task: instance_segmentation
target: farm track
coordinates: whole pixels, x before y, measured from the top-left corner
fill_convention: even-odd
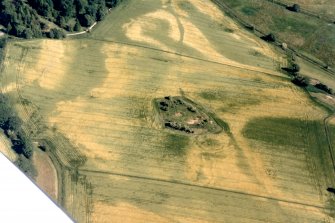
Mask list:
[[[106,171],[99,171],[84,169],[80,169],[79,172],[93,174],[104,174],[117,176],[131,178],[139,179],[147,181],[153,181],[166,183],[170,184],[179,185],[198,188],[217,191],[231,193],[242,195],[269,200],[277,202],[282,202],[290,204],[298,205],[307,207],[311,207],[320,209],[324,210],[328,210],[331,209],[320,205],[305,203],[289,200],[282,199],[274,197],[266,196],[259,195],[245,192],[239,191],[230,190],[222,188],[212,187],[189,183],[185,182],[174,181],[156,178],[146,177],[142,176],[138,176],[125,174]]]

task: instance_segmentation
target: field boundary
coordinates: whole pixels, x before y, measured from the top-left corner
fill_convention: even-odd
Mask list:
[[[206,186],[202,185],[194,184],[186,182],[179,181],[173,180],[169,180],[157,178],[148,177],[144,176],[139,176],[114,172],[106,171],[95,170],[83,169],[79,169],[79,172],[85,173],[98,174],[112,175],[115,176],[131,178],[144,180],[147,181],[152,181],[166,183],[185,186],[218,191],[231,193],[248,196],[264,199],[265,199],[277,202],[282,202],[290,204],[298,205],[307,207],[311,207],[324,210],[331,210],[331,208],[325,207],[320,205],[314,204],[305,203],[301,202],[282,199],[268,196],[254,194],[240,191],[236,191],[222,188]]]

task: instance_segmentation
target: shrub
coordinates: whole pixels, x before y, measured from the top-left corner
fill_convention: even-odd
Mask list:
[[[294,63],[293,65],[292,63],[291,71],[295,73],[299,72],[300,70],[300,66],[298,64]]]
[[[82,27],[81,26],[78,20],[77,20],[74,27],[74,31],[80,31]]]
[[[49,38],[58,39],[66,38],[65,37],[66,35],[65,34],[62,30],[54,28],[50,30],[48,34],[47,34]]]
[[[321,83],[319,83],[315,85],[315,87],[326,92],[330,94],[333,94],[333,90],[326,85]]]
[[[30,160],[25,157],[21,155],[20,155],[18,159],[14,163],[17,167],[29,177],[34,178],[36,175],[36,170],[32,164]]]
[[[262,37],[260,38],[262,39],[269,42],[275,42],[276,40],[276,38],[274,34],[270,33],[269,34]]]
[[[293,83],[298,86],[303,87],[309,86],[308,85],[308,81],[302,76],[298,75],[296,76],[292,79],[292,83]]]
[[[285,7],[289,10],[295,12],[300,12],[300,5],[296,4],[294,4],[291,6]]]

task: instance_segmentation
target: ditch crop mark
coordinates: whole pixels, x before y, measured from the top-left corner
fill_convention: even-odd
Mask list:
[[[164,53],[170,54],[186,58],[214,64],[236,68],[240,69],[244,69],[244,70],[256,72],[264,74],[269,75],[275,76],[282,77],[281,75],[265,71],[264,70],[266,69],[261,70],[257,69],[253,69],[246,67],[236,65],[229,63],[225,63],[212,60],[191,56],[176,52],[164,50],[137,44],[130,43],[112,40],[107,40],[103,39],[95,38],[90,37],[90,39],[97,41],[113,43],[123,45],[141,48],[157,51]]]
[[[332,208],[328,208],[320,205],[300,202],[291,200],[284,199],[268,196],[254,194],[240,191],[236,191],[222,188],[206,186],[173,180],[174,181],[144,176],[139,176],[120,173],[113,172],[109,171],[91,170],[87,169],[79,169],[78,172],[79,173],[83,175],[92,174],[97,174],[110,175],[114,176],[131,178],[135,179],[165,183],[170,184],[183,186],[197,188],[201,189],[212,190],[221,192],[230,193],[252,197],[257,198],[264,199],[275,202],[280,202],[307,207],[315,208],[323,210],[329,210]]]

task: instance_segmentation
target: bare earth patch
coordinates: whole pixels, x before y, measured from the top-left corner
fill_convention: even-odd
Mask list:
[[[34,165],[37,171],[36,184],[47,194],[55,201],[57,200],[58,188],[57,174],[52,162],[47,154],[43,152],[37,150],[34,152],[33,159]]]

